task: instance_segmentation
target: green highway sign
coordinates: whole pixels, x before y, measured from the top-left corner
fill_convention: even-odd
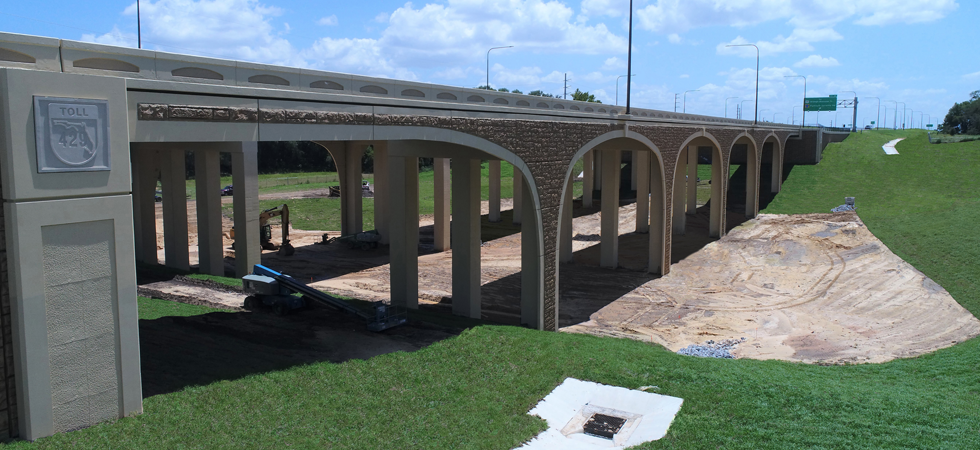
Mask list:
[[[873,125],[877,123],[874,121],[869,122]]]
[[[837,111],[837,95],[832,95],[828,97],[805,98],[803,111]]]
[[[927,127],[930,128],[934,126],[934,124],[927,124]]]

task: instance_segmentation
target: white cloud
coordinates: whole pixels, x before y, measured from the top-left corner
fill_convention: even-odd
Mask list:
[[[338,24],[338,19],[336,15],[332,15],[330,16],[324,17],[318,20],[317,23],[318,25],[327,26],[334,26]]]
[[[111,31],[99,36],[92,34],[83,34],[81,40],[85,42],[91,42],[100,44],[124,47],[137,47],[138,43],[138,36],[134,34],[126,34],[119,30],[115,25]]]
[[[811,55],[794,64],[794,67],[800,68],[815,67],[835,67],[840,65],[839,61],[832,57],[823,57],[819,55]]]
[[[844,37],[832,29],[804,29],[796,28],[789,37],[778,36],[771,41],[758,41],[753,43],[758,47],[760,55],[770,55],[788,52],[813,51],[812,42],[831,41],[840,40]],[[730,45],[750,44],[744,37],[739,36],[729,42],[719,43],[716,48],[716,52],[721,55],[736,55],[744,57],[756,57],[756,49],[749,47],[726,47]]]
[[[589,16],[600,16],[621,17],[627,15],[629,11],[629,0],[583,0],[581,4],[581,10],[584,15]]]
[[[675,33],[671,33],[673,34],[668,35],[668,41],[673,44],[678,44],[682,42],[682,38],[677,34]]]
[[[595,82],[599,82],[604,81],[611,78],[598,71],[594,71],[587,74],[582,78],[586,81]]]
[[[626,69],[627,65],[626,61],[624,61],[616,57],[610,57],[605,60],[601,70],[608,71],[623,71]]]
[[[304,50],[300,55],[313,66],[327,70],[352,73],[373,76],[378,76],[410,80],[414,80],[418,77],[412,72],[396,65],[383,55],[383,48],[376,39],[345,39],[321,38],[314,43],[311,48]]]
[[[968,79],[980,79],[980,71],[969,74],[963,75],[963,78]]]
[[[679,78],[684,79],[690,78],[690,75],[688,74],[683,74],[679,76]]]
[[[918,23],[935,21],[944,17],[958,8],[958,4],[953,0],[905,0],[901,1],[891,0],[862,0],[858,2],[862,11],[858,14],[864,14],[855,23],[862,25],[886,25],[896,23]]]
[[[386,23],[390,20],[390,15],[386,12],[382,12],[375,16],[373,20],[378,23]]]

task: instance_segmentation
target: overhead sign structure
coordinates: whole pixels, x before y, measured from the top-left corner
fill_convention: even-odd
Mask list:
[[[837,111],[837,95],[832,95],[828,97],[805,98],[804,103],[804,111]]]

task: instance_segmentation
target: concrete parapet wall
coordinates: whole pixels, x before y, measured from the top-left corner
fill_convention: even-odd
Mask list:
[[[801,136],[788,140],[786,146],[784,164],[818,164],[822,158],[822,152],[830,143],[843,141],[850,134],[849,132],[829,131],[818,128],[803,128]]]

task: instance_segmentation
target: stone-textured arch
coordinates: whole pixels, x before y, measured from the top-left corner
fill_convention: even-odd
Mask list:
[[[734,145],[744,144],[747,146],[746,153],[746,187],[745,210],[746,218],[753,218],[758,214],[759,208],[760,188],[760,166],[762,154],[762,150],[753,134],[748,132],[744,132],[735,137],[728,151],[731,153],[734,149]]]

